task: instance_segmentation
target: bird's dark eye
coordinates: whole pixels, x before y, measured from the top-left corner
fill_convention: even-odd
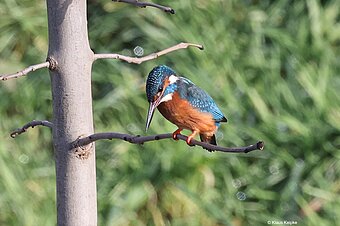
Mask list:
[[[163,91],[163,87],[160,87],[158,90],[158,92],[162,92]]]

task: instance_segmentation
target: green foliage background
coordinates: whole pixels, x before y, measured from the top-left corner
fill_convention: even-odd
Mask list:
[[[140,65],[134,65],[114,60],[97,61],[93,67],[93,88],[95,127],[97,132],[110,131],[143,134],[147,107],[144,86],[146,76],[155,65],[167,64],[209,92],[229,119],[220,129],[217,142],[224,146],[238,146],[253,143],[260,139],[265,141],[266,150],[243,154],[209,153],[198,147],[190,148],[185,143],[167,140],[136,146],[118,140],[96,142],[99,225],[266,225],[268,220],[295,220],[300,225],[336,225],[340,220],[340,162],[340,0],[323,1],[313,0],[297,1],[281,0],[275,1],[237,0],[156,1],[171,6],[177,11],[174,16],[152,8],[141,9],[130,5],[101,0],[92,0],[88,3],[89,35],[92,49],[97,53],[115,52],[133,56],[133,48],[140,45],[146,54],[163,49],[183,41],[204,44],[205,51],[195,49],[181,50]],[[0,225],[56,225],[55,176],[51,132],[45,128],[35,128],[15,139],[8,137],[10,131],[34,119],[52,119],[50,84],[48,71],[43,69],[23,78],[0,83]],[[47,53],[47,29],[46,6],[44,1],[6,0],[0,2],[0,73],[13,72],[28,65],[43,62]],[[171,132],[177,128],[156,113],[148,134]]]

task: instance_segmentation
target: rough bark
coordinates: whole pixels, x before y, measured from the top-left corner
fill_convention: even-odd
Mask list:
[[[90,48],[89,44],[87,27],[86,4],[86,0],[47,0],[48,21],[49,35],[49,46],[48,57],[53,58],[57,63],[56,69],[50,72],[52,88],[53,108],[53,139],[55,154],[56,165],[57,193],[57,219],[58,225],[97,225],[96,188],[95,159],[95,152],[94,145],[88,146],[85,155],[79,156],[76,149],[70,149],[70,144],[80,136],[88,135],[93,133],[93,126],[91,88],[91,69],[94,55]]]

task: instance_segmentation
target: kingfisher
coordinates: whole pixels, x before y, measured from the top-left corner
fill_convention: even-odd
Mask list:
[[[218,107],[215,102],[209,94],[197,86],[187,78],[178,76],[174,70],[164,64],[153,68],[147,77],[146,88],[147,99],[149,103],[149,107],[147,115],[146,126],[146,132],[149,127],[153,117],[156,108],[169,121],[177,126],[178,128],[172,135],[173,139],[178,140],[177,135],[179,135],[183,129],[190,130],[192,133],[186,138],[186,143],[191,146],[191,142],[194,137],[199,134],[201,141],[217,146],[215,134],[221,122],[227,122],[227,119]]]

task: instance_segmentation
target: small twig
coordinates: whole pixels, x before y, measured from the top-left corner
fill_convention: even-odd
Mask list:
[[[159,140],[164,139],[172,139],[172,133],[165,134],[161,134],[149,136],[137,136],[126,134],[109,132],[107,133],[98,133],[82,138],[78,139],[71,144],[71,148],[74,148],[87,145],[98,140],[107,139],[111,140],[112,139],[120,139],[131,143],[138,144],[142,144],[146,142]],[[190,141],[193,145],[197,145],[207,149],[223,152],[240,153],[247,153],[256,150],[263,150],[264,146],[264,142],[260,141],[255,144],[250,145],[245,147],[236,147],[230,148],[213,145],[195,140]],[[183,135],[178,135],[177,138],[186,142],[187,136]]]
[[[50,62],[46,61],[48,62],[39,63],[41,64],[32,65],[22,70],[15,73],[11,74],[0,75],[0,80],[4,80],[3,81],[7,80],[21,77],[26,75],[31,72],[35,71],[42,68],[49,68],[50,66]]]
[[[114,2],[119,2],[126,3],[134,5],[138,7],[144,8],[148,6],[157,8],[164,11],[165,12],[173,14],[175,14],[175,10],[170,7],[168,7],[160,5],[153,3],[144,2],[140,2],[137,0],[111,0]]]
[[[138,58],[139,57],[131,57],[113,53],[111,54],[95,54],[94,57],[95,60],[100,59],[117,59],[128,62],[129,63],[140,64],[143,62],[154,59],[158,58],[158,57],[166,54],[180,49],[184,49],[192,46],[193,47],[200,48],[198,49],[202,50],[205,48],[201,45],[190,43],[180,43],[176,45],[163,50],[155,53],[150,54],[146,56]]]
[[[10,135],[13,138],[17,137],[16,136],[21,134],[27,131],[27,129],[31,127],[34,128],[36,126],[44,126],[48,127],[52,129],[53,125],[51,122],[45,120],[39,121],[41,120],[33,120],[33,121],[26,124],[21,128],[19,128],[13,131]]]

